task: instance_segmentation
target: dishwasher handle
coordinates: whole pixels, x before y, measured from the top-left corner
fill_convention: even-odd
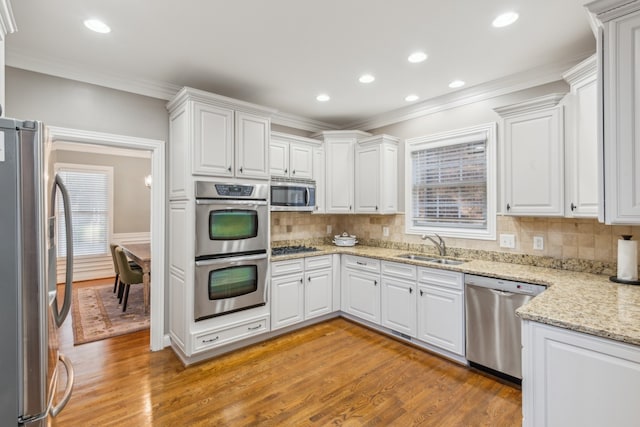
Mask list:
[[[492,289],[488,288],[489,291],[494,294],[503,297],[507,297],[515,295],[515,293],[505,291],[497,289]]]

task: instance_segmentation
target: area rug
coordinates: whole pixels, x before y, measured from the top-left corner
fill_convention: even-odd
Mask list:
[[[74,346],[149,328],[150,320],[149,314],[144,314],[143,285],[131,285],[126,312],[122,313],[122,306],[118,304],[118,298],[113,292],[113,284],[108,285],[99,285],[92,287],[73,288],[72,314],[74,341]]]

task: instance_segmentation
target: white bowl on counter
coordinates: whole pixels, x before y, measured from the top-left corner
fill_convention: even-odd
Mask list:
[[[333,240],[333,243],[337,246],[343,247],[347,247],[356,246],[354,245],[358,243],[358,241],[354,239],[355,240],[344,241],[346,240]]]

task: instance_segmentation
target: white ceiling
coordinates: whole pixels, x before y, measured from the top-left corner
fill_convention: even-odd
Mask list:
[[[63,1],[13,0],[11,4],[19,31],[6,37],[6,61],[7,65],[113,87],[167,99],[180,87],[189,86],[275,108],[283,112],[343,127],[398,109],[416,108],[431,99],[456,92],[447,86],[451,80],[462,79],[468,84],[457,92],[463,94],[490,82],[514,76],[530,76],[550,70],[566,69],[595,50],[595,41],[581,0],[151,0],[67,0]],[[497,14],[509,10],[517,11],[521,18],[512,26],[500,29],[492,28],[491,22]],[[113,29],[109,35],[91,33],[82,24],[86,18],[100,18]],[[406,57],[415,50],[424,50],[430,57],[422,64],[410,64]],[[375,74],[376,81],[366,86],[358,82],[358,77],[365,72]],[[314,98],[321,92],[329,93],[331,101],[319,104]],[[403,98],[411,92],[422,98],[410,106]]]

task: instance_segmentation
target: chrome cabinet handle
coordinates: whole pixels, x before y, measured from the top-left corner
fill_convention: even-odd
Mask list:
[[[311,282],[311,276],[308,276],[308,282]]]
[[[292,170],[292,174],[295,175],[295,170]]]
[[[288,170],[286,167],[284,170],[285,175],[287,172],[288,174]]]
[[[423,296],[424,295],[424,291],[422,290],[418,291],[420,292],[420,296]]]
[[[301,285],[303,282],[303,278],[301,278],[300,281]]]
[[[219,336],[215,336],[217,337],[210,339],[202,340],[202,343],[209,343],[217,341],[219,338]]]
[[[357,261],[356,260],[356,264],[360,265],[365,266],[368,264],[363,262]]]
[[[239,169],[239,172],[242,173],[243,173],[243,169],[242,165]]]
[[[573,201],[570,206],[571,211],[574,211],[577,207],[578,206],[574,205]]]
[[[374,280],[374,286],[377,286],[378,283],[377,280]]]
[[[254,327],[248,327],[247,329],[250,331],[252,331],[260,329],[262,326],[263,325],[258,325]]]
[[[232,171],[232,167],[230,165],[227,170],[229,171],[227,172],[231,172]]]
[[[510,211],[511,207],[509,203],[507,203],[507,207],[506,205],[507,211]]]
[[[409,291],[409,293],[412,294],[413,290],[410,286]]]

